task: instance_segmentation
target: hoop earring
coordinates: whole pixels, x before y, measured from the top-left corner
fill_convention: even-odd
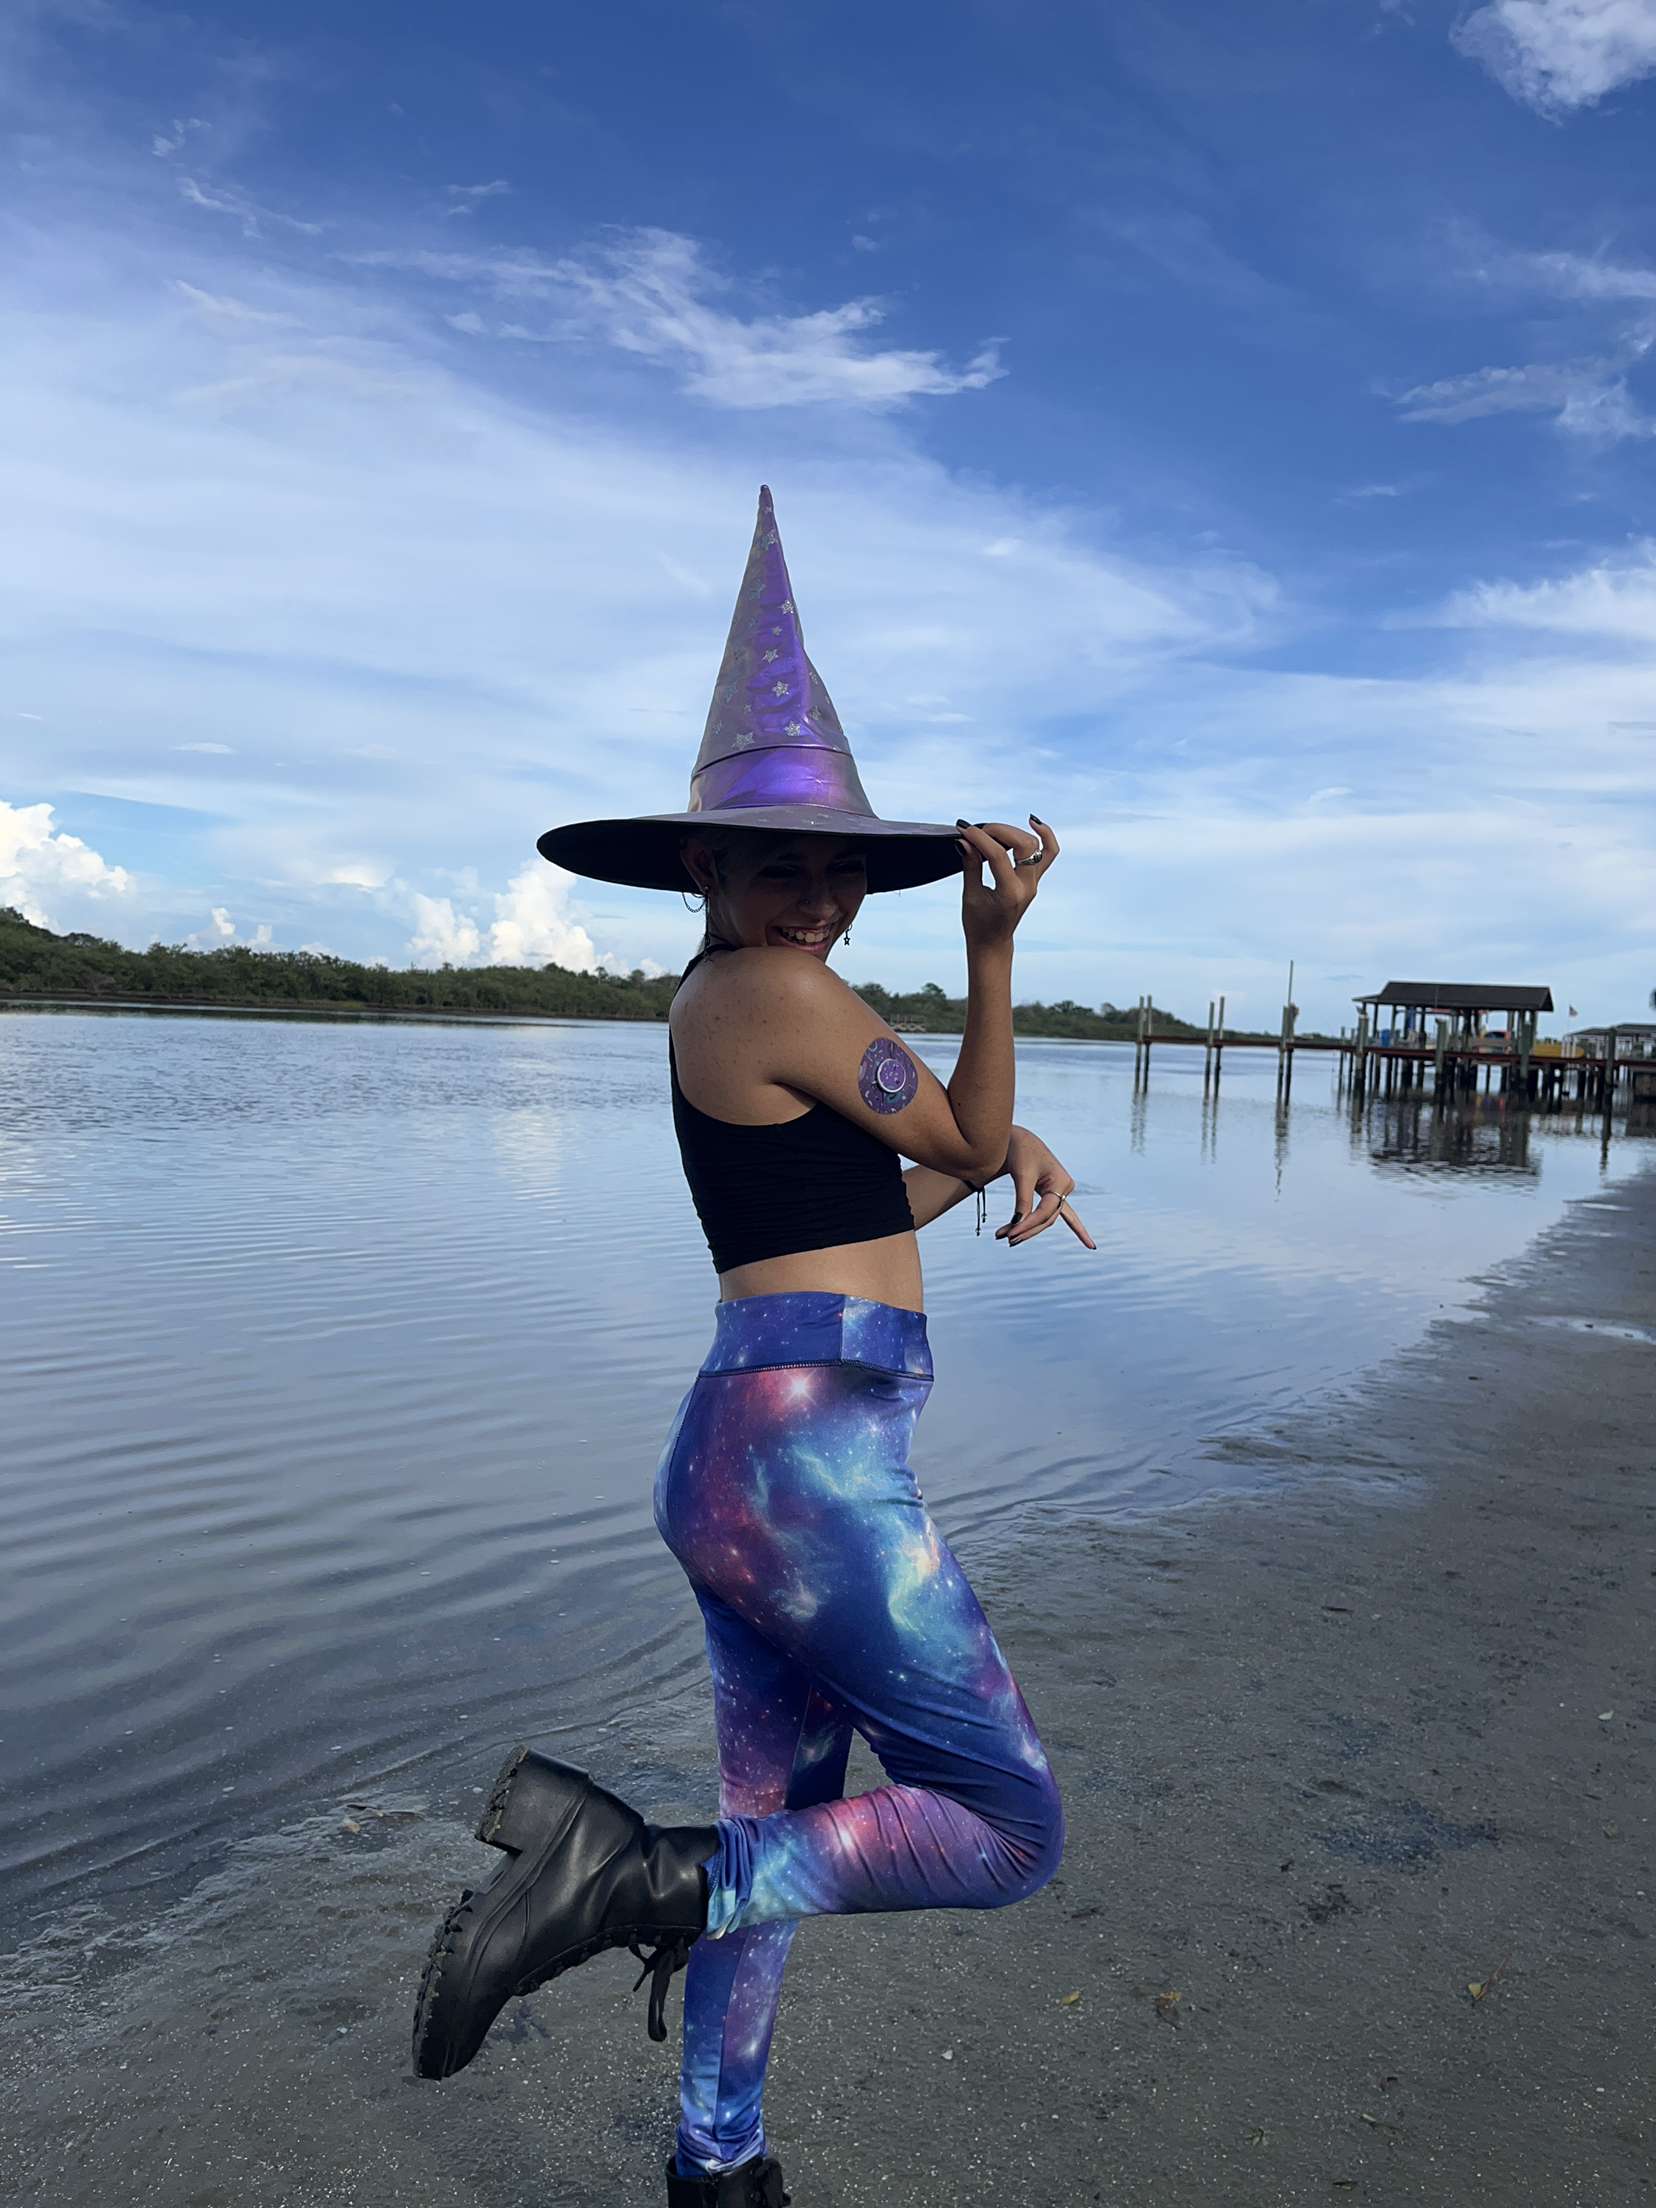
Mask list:
[[[703,897],[704,901],[700,906],[690,901],[689,895],[680,888],[679,894],[686,910],[693,914],[705,912],[705,892],[698,893]]]

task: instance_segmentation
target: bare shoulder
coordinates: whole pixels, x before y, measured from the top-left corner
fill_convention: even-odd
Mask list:
[[[741,1120],[776,1119],[779,1104],[813,1102],[777,1069],[790,1037],[831,1028],[860,1002],[846,985],[811,954],[768,945],[723,951],[697,968],[677,993],[668,1016],[681,1082],[693,1101],[716,1115]]]
[[[811,954],[779,946],[751,946],[722,954],[694,973],[680,997],[703,984],[675,1031],[681,1079],[700,1086],[691,1099],[718,1116],[756,1120],[783,1117],[774,1107],[783,1095],[805,1108],[818,1101],[898,1153],[940,1171],[963,1176],[990,1170],[957,1125],[948,1093],[933,1072],[844,980]]]
[[[726,970],[721,978],[731,998],[768,1017],[795,1012],[818,1014],[830,1007],[861,1002],[845,982],[824,961],[807,951],[781,946],[744,947],[725,955],[718,963]]]

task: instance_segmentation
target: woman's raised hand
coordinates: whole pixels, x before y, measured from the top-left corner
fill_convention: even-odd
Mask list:
[[[962,917],[965,936],[972,947],[1008,943],[1047,869],[1060,852],[1052,826],[1030,814],[1031,830],[1019,829],[997,821],[976,826],[959,819],[964,869]],[[985,884],[982,869],[987,863],[992,880]]]

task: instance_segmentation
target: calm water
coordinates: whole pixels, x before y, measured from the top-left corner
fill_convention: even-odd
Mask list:
[[[661,1709],[707,1694],[698,1613],[650,1521],[650,1483],[669,1420],[710,1338],[716,1284],[676,1165],[662,1028],[283,1023],[231,1018],[18,1012],[0,1018],[0,1555],[7,1714],[0,1746],[0,1925],[18,1932],[80,1902],[138,1904],[184,1882],[232,1838],[410,1776],[442,1796],[524,1734],[616,1772],[643,1757]],[[923,1236],[937,1381],[915,1450],[929,1505],[966,1563],[1013,1535],[1026,1500],[1154,1512],[1238,1476],[1209,1444],[1383,1358],[1578,1197],[1643,1161],[1636,1140],[1601,1149],[1596,1123],[1375,1107],[1355,1124],[1321,1060],[1302,1064],[1289,1112],[1275,1108],[1273,1060],[1233,1058],[1217,1105],[1203,1103],[1200,1052],[1157,1052],[1151,1089],[1135,1096],[1127,1049],[1022,1044],[1018,1112],[1069,1164],[1096,1255],[1059,1227],[1011,1252],[960,1207]],[[945,1077],[954,1042],[913,1039]]]

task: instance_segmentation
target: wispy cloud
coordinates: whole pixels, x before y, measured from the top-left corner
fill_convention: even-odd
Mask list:
[[[210,293],[182,279],[172,279],[172,289],[200,314],[218,323],[233,325],[255,325],[269,328],[294,326],[294,317],[287,313],[256,308],[237,298]]]
[[[550,327],[530,328],[520,312],[507,321],[487,320],[474,308],[453,325],[473,335],[515,339],[593,337],[622,352],[678,369],[685,390],[720,407],[743,410],[826,404],[880,409],[921,397],[981,389],[1004,374],[997,341],[988,342],[961,367],[950,367],[936,350],[883,348],[872,341],[888,310],[872,296],[803,314],[743,314],[729,303],[737,286],[710,266],[698,241],[670,230],[647,228],[625,232],[588,258],[547,259],[531,253],[463,254],[416,249],[351,255],[359,265],[398,267],[513,303],[539,302],[556,316]]]
[[[446,212],[449,217],[474,215],[484,200],[509,194],[513,188],[507,179],[498,178],[478,185],[449,185],[445,187],[449,201]]]
[[[1628,387],[1623,362],[1591,359],[1482,369],[1416,386],[1398,395],[1396,402],[1404,419],[1456,424],[1496,415],[1526,413],[1549,416],[1563,434],[1609,443],[1656,434],[1656,421],[1642,410]],[[1630,350],[1642,357],[1650,341],[1642,340]]]
[[[1091,213],[1089,227],[1126,247],[1178,283],[1228,306],[1243,308],[1275,308],[1290,304],[1294,296],[1283,286],[1265,277],[1220,241],[1207,217],[1185,210],[1126,211],[1104,208]]]
[[[202,118],[192,116],[187,118],[174,118],[169,131],[157,131],[152,135],[151,151],[156,158],[168,159],[183,148],[190,134],[208,127]]]
[[[1505,582],[1480,583],[1452,596],[1437,618],[1447,625],[1466,628],[1492,626],[1636,645],[1656,658],[1656,542],[1646,539],[1623,556],[1594,563],[1571,574],[1526,586]]]
[[[1511,272],[1535,287],[1563,298],[1596,303],[1656,303],[1656,269],[1635,264],[1619,263],[1601,256],[1562,252],[1527,252],[1508,256]]]
[[[180,175],[177,180],[180,196],[189,204],[208,212],[230,215],[240,224],[243,235],[250,238],[262,235],[261,226],[270,224],[309,236],[321,235],[326,225],[302,219],[262,206],[234,187],[216,184],[209,189],[192,176]]]
[[[1451,37],[1462,52],[1481,63],[1513,97],[1552,118],[1594,105],[1614,91],[1656,71],[1656,0],[1490,0],[1456,26]]]
[[[1532,322],[1540,302],[1561,302],[1553,317],[1565,329],[1572,320],[1598,349],[1492,367],[1420,384],[1393,396],[1405,419],[1462,422],[1497,414],[1528,413],[1549,418],[1564,435],[1607,443],[1656,435],[1656,425],[1641,399],[1637,382],[1656,345],[1656,269],[1605,251],[1519,250],[1500,244],[1469,223],[1447,224],[1443,237],[1445,270],[1458,289],[1486,297],[1493,306],[1522,306]]]

